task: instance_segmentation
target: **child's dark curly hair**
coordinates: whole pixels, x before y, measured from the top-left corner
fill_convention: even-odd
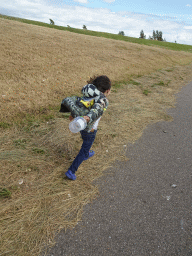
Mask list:
[[[88,81],[87,80],[88,84],[92,84],[96,86],[98,90],[102,92],[103,93],[108,90],[111,89],[111,82],[109,78],[107,76],[103,75],[101,76],[95,76]]]

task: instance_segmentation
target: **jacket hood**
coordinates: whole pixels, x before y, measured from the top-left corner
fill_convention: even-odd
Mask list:
[[[92,84],[89,84],[85,85],[82,89],[82,93],[84,97],[93,98],[100,96],[104,96],[104,94],[96,88],[96,86]]]

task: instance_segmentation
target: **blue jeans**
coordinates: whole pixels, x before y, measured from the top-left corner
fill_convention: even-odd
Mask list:
[[[86,158],[89,156],[89,151],[95,139],[97,130],[94,130],[94,132],[89,132],[82,130],[84,131],[80,131],[82,139],[83,139],[83,143],[81,148],[78,154],[74,160],[72,164],[69,169],[70,169],[72,173],[75,173],[80,165],[84,160]]]

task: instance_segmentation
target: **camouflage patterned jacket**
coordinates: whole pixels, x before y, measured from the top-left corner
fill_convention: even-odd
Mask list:
[[[87,84],[82,88],[82,92],[83,96],[82,97],[74,96],[63,99],[61,106],[60,112],[70,112],[73,118],[77,117],[78,116],[88,116],[90,119],[85,130],[89,132],[93,127],[94,123],[101,117],[103,113],[107,108],[109,103],[105,95],[100,91],[92,84]]]

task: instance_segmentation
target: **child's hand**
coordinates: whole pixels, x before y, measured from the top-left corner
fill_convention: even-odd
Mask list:
[[[74,119],[70,114],[69,119],[71,121]]]
[[[86,116],[83,116],[83,117],[87,122],[87,124],[90,120],[90,117]]]

